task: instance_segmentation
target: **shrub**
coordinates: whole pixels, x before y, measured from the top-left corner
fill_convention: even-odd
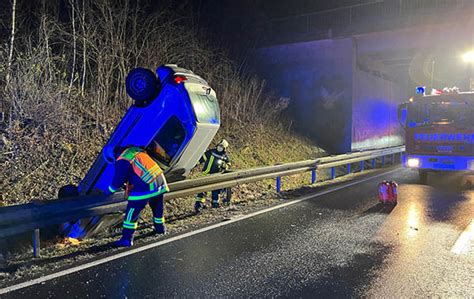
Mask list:
[[[125,92],[124,81],[129,70],[137,66],[142,66],[154,69],[162,63],[174,63],[190,69],[204,77],[217,92],[221,107],[224,129],[239,128],[248,124],[262,124],[276,122],[285,101],[275,104],[275,100],[264,94],[264,82],[256,77],[242,74],[239,69],[227,56],[224,50],[209,45],[198,31],[189,26],[189,20],[178,15],[168,6],[148,6],[152,1],[137,2],[128,0],[78,1],[71,0],[67,9],[70,15],[65,22],[56,16],[61,9],[59,1],[48,2],[49,8],[33,7],[27,11],[17,8],[17,14],[30,20],[16,33],[12,65],[8,71],[8,55],[0,55],[1,84],[0,95],[3,120],[0,127],[1,138],[0,163],[3,170],[0,176],[3,204],[22,203],[34,198],[41,199],[54,198],[59,186],[70,183],[77,183],[88,169],[115,126],[131,103]],[[7,44],[0,48],[0,53],[8,53],[9,48]]]

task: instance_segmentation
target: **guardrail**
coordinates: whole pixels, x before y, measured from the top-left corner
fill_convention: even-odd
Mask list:
[[[280,193],[281,183],[280,177],[293,175],[312,171],[311,183],[315,183],[317,170],[331,168],[331,178],[335,178],[336,174],[335,167],[347,164],[347,172],[351,171],[350,165],[359,162],[361,171],[364,170],[365,161],[371,160],[372,169],[376,167],[375,158],[380,158],[383,167],[387,156],[391,156],[391,162],[394,162],[395,154],[403,154],[405,146],[396,147],[331,156],[313,160],[309,160],[238,171],[176,182],[170,184],[170,192],[165,194],[165,199],[172,199],[196,194],[200,192],[231,187],[242,184],[250,183],[267,179],[276,178],[276,190]],[[125,210],[127,203],[121,191],[110,196],[97,195],[74,197],[49,201],[35,201],[31,203],[0,208],[0,239],[26,232],[33,231],[33,251],[35,256],[39,256],[39,229],[49,226],[68,222],[83,218],[121,212]]]

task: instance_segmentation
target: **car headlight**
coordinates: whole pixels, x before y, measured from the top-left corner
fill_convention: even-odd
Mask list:
[[[407,166],[413,168],[419,167],[420,165],[420,160],[417,158],[408,158],[407,162]]]

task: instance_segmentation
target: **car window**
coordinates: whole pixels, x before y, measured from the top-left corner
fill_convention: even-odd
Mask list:
[[[155,136],[150,144],[147,148],[148,152],[150,152],[154,158],[166,166],[168,166],[175,156],[179,155],[179,150],[182,146],[185,139],[185,132],[184,128],[182,124],[176,116],[172,116],[164,125]]]

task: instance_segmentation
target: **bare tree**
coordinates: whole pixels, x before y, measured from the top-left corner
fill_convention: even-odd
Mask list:
[[[164,63],[176,63],[204,75],[213,88],[218,91],[224,129],[229,131],[241,130],[245,124],[271,123],[274,130],[274,120],[279,118],[279,108],[274,99],[265,95],[263,82],[257,78],[242,75],[243,71],[234,65],[223,49],[210,47],[189,24],[189,19],[169,7],[154,10],[154,0],[103,0],[99,1],[81,0],[69,0],[65,2],[71,7],[71,23],[64,23],[60,16],[64,1],[42,0],[42,7],[33,5],[31,9],[42,9],[38,12],[20,9],[22,2],[12,1],[12,31],[9,50],[4,57],[0,56],[0,68],[9,73],[9,87],[0,93],[6,108],[10,110],[5,140],[0,142],[0,158],[16,167],[3,167],[4,171],[0,173],[0,188],[8,199],[8,204],[23,202],[30,198],[49,198],[56,195],[54,187],[74,182],[80,179],[131,102],[126,95],[124,83],[128,70],[137,66],[152,68]],[[38,15],[38,27],[19,26],[21,19]]]
[[[50,33],[49,33],[47,28],[49,24],[48,25],[47,18],[48,20],[47,13],[46,0],[42,0],[41,22],[39,35],[42,36],[46,54],[46,61],[48,72],[48,79],[52,79],[52,69],[51,60],[50,45],[49,41],[50,37]]]
[[[70,0],[71,10],[72,14],[71,17],[72,26],[73,42],[73,57],[71,74],[69,87],[68,90],[68,95],[70,94],[73,84],[75,77],[76,54],[77,49],[76,48],[76,37],[75,18],[75,7],[74,0]]]
[[[7,68],[6,79],[6,87],[8,87],[10,82],[11,71],[11,67],[13,59],[13,53],[15,34],[16,14],[16,0],[13,0],[12,9],[11,35],[9,53]]]
[[[86,52],[87,48],[86,41],[85,20],[86,9],[85,4],[85,0],[83,0],[82,3],[82,8],[81,25],[83,37],[83,56],[82,69],[81,90],[81,96],[85,97],[84,96],[84,92],[86,76],[86,56],[87,56]]]

